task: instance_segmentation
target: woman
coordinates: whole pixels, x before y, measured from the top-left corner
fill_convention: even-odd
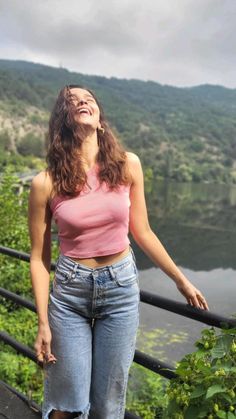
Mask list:
[[[128,230],[146,255],[172,279],[189,304],[202,309],[208,309],[207,303],[200,291],[193,286],[171,259],[149,225],[145,201],[142,169],[138,156],[131,152],[125,152],[112,133],[105,119],[100,105],[92,92],[77,85],[71,85],[61,89],[50,119],[47,170],[40,172],[32,181],[29,203],[29,222],[32,247],[31,254],[31,275],[38,316],[38,332],[35,344],[37,359],[44,362],[45,377],[44,390],[43,419],[85,418],[96,419],[118,419],[124,417],[125,399],[129,368],[133,359],[138,321],[139,289],[135,257],[128,238]],[[50,234],[52,216],[57,222],[60,250],[48,306],[51,243]]]

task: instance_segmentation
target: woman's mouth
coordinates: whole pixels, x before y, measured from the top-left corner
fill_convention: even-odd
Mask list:
[[[86,108],[80,108],[78,111],[78,112],[80,115],[84,114],[85,115],[89,115],[90,117],[91,113],[90,110]]]

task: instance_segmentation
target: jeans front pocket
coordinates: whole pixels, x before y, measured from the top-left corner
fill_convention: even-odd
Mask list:
[[[61,284],[66,284],[70,281],[73,274],[73,269],[65,266],[61,263],[59,262],[56,267],[55,272],[55,279],[56,283]]]
[[[74,272],[72,274],[69,281],[69,287],[72,288],[74,287],[77,288],[86,286],[94,281],[92,281],[92,276],[90,271],[87,272],[82,269],[76,268],[78,269]]]
[[[130,286],[134,284],[138,284],[138,272],[135,261],[131,259],[129,260],[123,264],[117,267],[113,267],[114,277],[115,281],[119,286],[123,287]]]

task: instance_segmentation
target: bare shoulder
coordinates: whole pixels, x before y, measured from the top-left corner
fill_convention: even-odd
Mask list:
[[[127,151],[126,154],[128,165],[129,170],[133,180],[133,184],[134,182],[135,184],[138,179],[142,179],[143,175],[142,167],[140,159],[136,153],[130,152]]]
[[[31,183],[31,192],[34,194],[40,195],[43,199],[43,196],[47,201],[49,199],[52,189],[52,181],[50,176],[46,170],[44,170],[35,175]]]
[[[131,168],[134,166],[138,166],[136,165],[140,164],[140,160],[138,156],[138,155],[133,152],[126,151],[126,155],[128,163]]]
[[[126,155],[129,168],[132,172],[132,170],[137,170],[137,168],[141,166],[141,163],[139,158],[138,155],[130,151],[126,151],[125,153]]]

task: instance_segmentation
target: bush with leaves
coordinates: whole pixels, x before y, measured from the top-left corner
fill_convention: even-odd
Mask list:
[[[128,410],[138,415],[143,419],[158,419],[163,417],[163,413],[165,406],[166,408],[167,401],[165,393],[165,389],[167,384],[167,380],[155,373],[137,364],[132,364],[131,368],[127,394],[127,400],[126,404]]]
[[[20,189],[19,178],[14,174],[13,169],[8,167],[2,175],[0,186],[0,244],[20,251],[29,252],[30,247],[27,223],[27,206],[28,192]],[[31,288],[29,278],[29,267],[27,263],[2,255],[0,255],[0,286],[22,295],[32,297]]]
[[[0,375],[1,379],[24,394],[26,394],[29,399],[32,399],[38,403],[41,403],[42,399],[42,388],[43,372],[39,366],[29,359],[20,354],[17,354],[14,349],[7,345],[0,343]],[[5,307],[1,300],[0,309],[0,330],[3,330],[20,342],[32,348],[32,344],[36,335],[37,329],[37,319],[35,313],[32,312],[24,308],[16,307]]]
[[[226,419],[232,419],[236,418],[236,329],[224,329],[217,333],[215,329],[203,329],[201,339],[196,342],[197,351],[187,355],[179,362],[176,370],[178,377],[172,380],[167,391],[169,402],[165,413],[164,418],[169,419],[196,419],[200,418],[209,419],[219,418]]]
[[[9,166],[1,176],[0,183],[0,244],[4,246],[28,253],[30,250],[30,246],[27,222],[27,213],[28,191],[19,187],[19,178],[14,173],[14,169]],[[42,401],[42,372],[39,366],[29,359],[18,354],[11,347],[0,342],[0,378],[27,395],[39,403]],[[37,331],[37,317],[34,313],[4,298],[0,298],[0,329],[6,332],[17,340],[32,348]],[[0,286],[18,294],[28,299],[33,300],[32,288],[30,278],[29,263],[0,254]],[[58,252],[56,243],[53,243],[53,258],[55,258]]]
[[[161,419],[167,404],[166,389],[168,380],[153,372],[135,363],[133,363],[130,370],[127,395],[127,409],[144,419]],[[137,341],[137,346],[139,350],[163,361],[167,361],[166,356],[166,347],[174,345],[182,345],[187,339],[187,334],[184,332],[178,332],[174,333],[165,329],[157,328],[150,330],[143,324],[139,326]]]
[[[31,132],[29,132],[18,142],[17,146],[17,150],[21,155],[26,156],[31,156],[44,157],[45,153],[45,149],[43,140],[38,136]]]

